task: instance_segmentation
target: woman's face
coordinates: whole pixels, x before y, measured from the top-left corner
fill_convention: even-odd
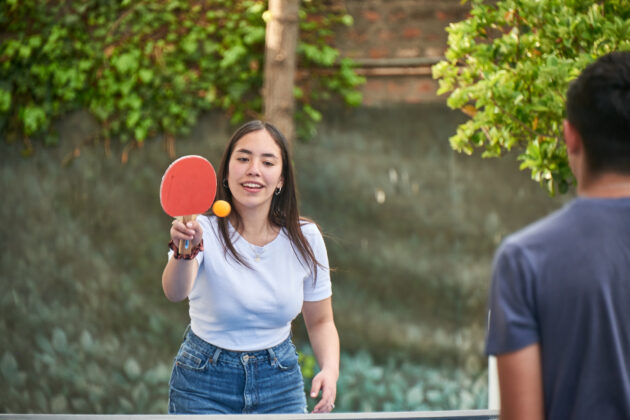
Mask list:
[[[282,171],[283,167],[281,149],[266,130],[258,130],[247,134],[236,142],[229,161],[227,178],[234,205],[241,211],[262,207],[268,213],[275,190],[282,187],[283,183]]]

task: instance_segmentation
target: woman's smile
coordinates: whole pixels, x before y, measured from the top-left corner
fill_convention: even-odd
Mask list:
[[[241,185],[246,191],[255,193],[260,191],[263,187],[264,186],[259,183],[255,182],[243,182],[245,183],[241,183]]]

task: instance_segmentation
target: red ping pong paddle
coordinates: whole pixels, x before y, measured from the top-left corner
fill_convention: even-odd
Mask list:
[[[217,188],[216,175],[213,167],[208,160],[200,156],[194,155],[187,155],[179,158],[171,163],[164,173],[160,187],[160,200],[163,210],[172,217],[181,219],[183,223],[193,220],[199,215],[207,211],[211,206],[214,200]],[[182,240],[179,244],[179,254],[190,254],[192,247],[189,240]]]

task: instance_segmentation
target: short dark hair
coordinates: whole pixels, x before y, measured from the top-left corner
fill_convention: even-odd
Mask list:
[[[578,78],[571,82],[567,94],[567,119],[577,129],[583,140],[588,168],[595,174],[607,172],[630,173],[630,51],[609,53],[599,58],[585,68]]]

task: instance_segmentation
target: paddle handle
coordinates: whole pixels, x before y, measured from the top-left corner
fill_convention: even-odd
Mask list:
[[[192,242],[188,240],[180,240],[178,248],[178,251],[180,255],[188,255],[190,254],[193,247]],[[196,219],[197,215],[188,215],[182,217],[182,222],[185,224],[190,221],[194,221]]]

